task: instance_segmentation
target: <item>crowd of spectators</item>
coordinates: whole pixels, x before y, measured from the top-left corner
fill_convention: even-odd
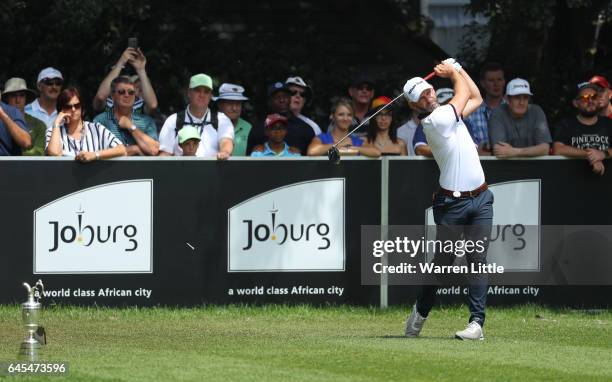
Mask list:
[[[364,74],[357,74],[344,93],[332,99],[328,120],[319,124],[309,117],[307,110],[315,95],[311,86],[298,74],[268,86],[266,119],[248,122],[243,113],[243,103],[250,101],[244,84],[222,83],[216,93],[211,76],[203,73],[195,74],[190,78],[186,91],[188,103],[184,109],[165,118],[161,115],[154,87],[146,72],[147,59],[140,49],[131,47],[126,49],[100,84],[93,101],[82,100],[78,89],[64,84],[64,74],[54,68],[44,68],[37,76],[36,91],[28,87],[25,79],[13,77],[6,80],[1,94],[0,115],[0,156],[27,155],[71,156],[84,162],[126,155],[215,157],[220,160],[238,156],[267,157],[310,155],[325,155],[331,146],[337,144],[341,154],[374,157],[385,155],[431,155],[420,121],[424,116],[413,113],[401,121],[395,106],[386,107],[393,99],[376,93],[376,81]],[[552,154],[587,159],[594,172],[601,175],[605,172],[604,160],[611,155],[610,142],[612,134],[612,92],[608,79],[598,75],[577,85],[572,103],[576,115],[550,127],[543,109],[532,102],[533,94],[528,80],[516,77],[507,83],[503,67],[495,63],[484,63],[479,78],[483,101],[480,107],[464,120],[480,155],[493,155],[499,158],[532,157]],[[452,88],[437,89],[438,103],[444,104],[454,96]],[[376,113],[373,117],[346,140],[344,135]],[[89,103],[95,115],[90,122],[84,119]],[[124,70],[129,65],[135,75],[125,75]]]

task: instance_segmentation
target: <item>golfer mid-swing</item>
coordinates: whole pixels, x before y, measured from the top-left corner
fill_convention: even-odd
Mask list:
[[[433,196],[433,211],[438,240],[483,240],[488,244],[487,240],[490,236],[493,214],[493,194],[488,190],[476,147],[462,119],[478,108],[482,101],[479,90],[470,77],[454,59],[448,59],[434,68],[437,76],[450,79],[453,83],[455,95],[447,105],[441,106],[436,102],[436,94],[432,86],[421,78],[417,77],[410,79],[405,85],[403,90],[411,108],[419,113],[428,115],[422,119],[424,132],[440,171],[439,183],[440,187]],[[487,274],[470,274],[468,281],[468,299],[470,314],[469,323],[466,329],[456,332],[456,337],[460,339],[484,339],[482,330],[485,320],[485,311],[487,288]],[[405,336],[417,338],[435,301],[438,285],[423,285],[412,311],[406,323]],[[465,254],[468,264],[486,264],[486,245],[482,251],[475,250]],[[452,265],[456,258],[454,253],[436,252],[433,262],[439,265]]]

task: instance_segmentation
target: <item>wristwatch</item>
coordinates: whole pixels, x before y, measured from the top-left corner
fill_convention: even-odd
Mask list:
[[[100,155],[99,152],[95,151],[97,152],[95,152],[96,160],[99,160],[100,159]]]
[[[129,129],[132,133],[134,131],[138,128],[134,125],[131,125]]]

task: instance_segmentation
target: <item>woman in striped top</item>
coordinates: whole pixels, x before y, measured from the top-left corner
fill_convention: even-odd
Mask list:
[[[82,120],[82,106],[78,90],[73,87],[68,87],[62,91],[57,101],[58,115],[54,122],[52,128],[48,129],[46,135],[46,151],[49,156],[72,156],[82,162],[89,162],[99,159],[107,159],[126,155],[126,150],[122,142],[101,124]]]

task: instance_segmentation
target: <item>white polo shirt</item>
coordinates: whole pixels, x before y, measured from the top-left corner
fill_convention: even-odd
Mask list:
[[[202,157],[215,157],[219,151],[219,142],[225,138],[234,139],[234,128],[229,118],[224,114],[220,112],[217,113],[218,123],[218,130],[214,129],[211,123],[211,112],[209,108],[203,118],[197,118],[190,113],[189,108],[186,108],[184,126],[192,125],[200,131],[201,140],[195,156]],[[159,134],[160,150],[166,152],[171,153],[175,156],[183,156],[182,150],[178,144],[178,139],[176,129],[176,124],[177,112],[167,118]]]
[[[428,116],[422,120],[423,129],[432,152],[440,170],[439,184],[442,188],[452,191],[470,191],[476,189],[485,182],[485,178],[476,147],[465,125],[460,117],[456,115],[454,107],[448,104],[437,108]]]

